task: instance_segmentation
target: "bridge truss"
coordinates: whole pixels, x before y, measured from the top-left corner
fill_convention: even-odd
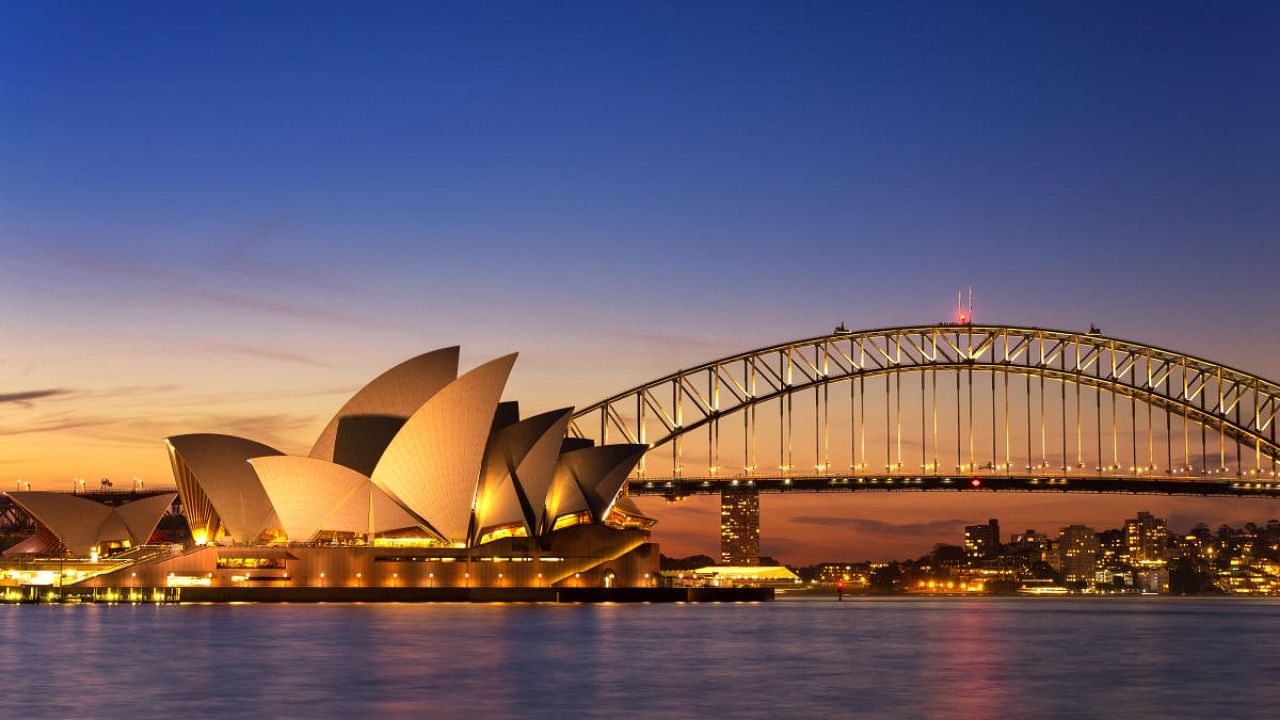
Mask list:
[[[737,485],[767,491],[938,490],[983,489],[1082,492],[1145,492],[1279,497],[1277,416],[1280,412],[1280,385],[1221,364],[1162,348],[1096,334],[1010,326],[945,324],[834,333],[732,355],[643,384],[576,412],[569,433],[600,442],[644,443],[652,447],[628,485],[632,493],[678,495],[713,492]]]

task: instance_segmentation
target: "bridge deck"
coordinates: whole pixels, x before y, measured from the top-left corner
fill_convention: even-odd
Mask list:
[[[811,475],[782,477],[663,477],[633,478],[628,481],[628,493],[634,495],[680,497],[692,495],[717,494],[725,490],[753,490],[764,493],[947,491],[960,492],[1029,492],[1176,495],[1252,498],[1280,498],[1280,478],[1231,478],[1215,477],[1143,478],[1108,476],[1029,476],[991,475],[937,476],[857,475],[827,476]]]

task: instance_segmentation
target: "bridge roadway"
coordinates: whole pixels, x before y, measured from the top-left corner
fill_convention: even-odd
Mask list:
[[[1209,496],[1247,498],[1280,498],[1280,478],[1268,476],[1235,477],[1157,476],[1145,477],[1094,475],[967,475],[943,476],[882,475],[873,476],[843,475],[811,475],[732,477],[661,477],[633,478],[628,481],[627,493],[634,496],[660,496],[675,498],[693,495],[719,494],[723,491],[755,491],[763,493],[880,492],[1032,492]]]

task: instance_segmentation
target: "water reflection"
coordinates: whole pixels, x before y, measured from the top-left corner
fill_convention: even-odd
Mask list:
[[[1264,716],[1280,699],[1280,661],[1271,649],[1280,628],[1280,602],[1238,600],[870,599],[849,601],[784,601],[754,605],[553,606],[531,605],[105,606],[0,606],[0,717],[263,717],[514,718],[569,717],[760,718],[829,716],[962,718],[1043,717]]]

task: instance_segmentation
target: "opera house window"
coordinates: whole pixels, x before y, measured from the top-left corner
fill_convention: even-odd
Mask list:
[[[285,560],[281,558],[230,557],[217,559],[217,569],[286,569]]]

